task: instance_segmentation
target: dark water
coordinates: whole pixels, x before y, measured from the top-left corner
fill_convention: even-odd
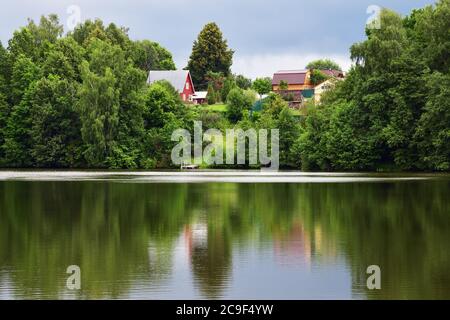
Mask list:
[[[450,180],[444,176],[413,180],[395,180],[363,181],[335,177],[335,181],[307,180],[296,183],[244,183],[222,182],[184,183],[180,181],[168,183],[113,177],[106,179],[35,179],[31,176],[18,181],[3,177],[0,181],[0,299],[37,298],[103,298],[188,299],[207,298],[320,299],[336,298],[351,299],[450,299]],[[66,267],[77,264],[81,269],[81,290],[73,291],[66,289]],[[380,265],[382,290],[368,290],[366,286],[366,268],[370,265]]]

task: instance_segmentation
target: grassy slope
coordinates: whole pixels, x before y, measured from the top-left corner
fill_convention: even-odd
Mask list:
[[[225,104],[216,104],[212,105],[206,105],[202,107],[205,108],[207,110],[215,112],[226,112],[227,108],[227,105]]]

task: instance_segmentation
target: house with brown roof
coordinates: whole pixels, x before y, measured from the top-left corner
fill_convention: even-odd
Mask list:
[[[311,82],[311,70],[282,70],[275,73],[273,77],[272,83],[272,87],[273,91],[278,91],[282,90],[280,87],[280,83],[284,82],[287,83],[287,89],[283,90],[292,91],[299,91],[307,89],[311,89],[315,87]]]
[[[311,81],[311,75],[314,70],[305,69],[303,70],[282,70],[275,73],[272,82],[272,90],[281,95],[287,100],[289,101],[290,106],[299,106],[307,99],[315,98],[315,90],[319,87]],[[331,79],[344,79],[344,74],[341,70],[319,70]],[[325,91],[320,86],[320,90]]]
[[[304,100],[304,98],[311,98],[314,94],[314,86],[311,80],[311,70],[304,69],[306,70],[282,70],[275,73],[273,77],[272,84],[272,90],[277,93],[278,93],[289,100],[291,105],[296,105],[301,104]]]

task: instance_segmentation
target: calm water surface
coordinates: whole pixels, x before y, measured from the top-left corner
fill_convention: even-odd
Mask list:
[[[0,171],[0,299],[94,299],[98,298],[189,299],[205,298],[260,299],[450,299],[450,175],[400,175],[333,174],[221,172],[168,173],[116,172],[22,172]],[[376,264],[380,266],[382,274],[382,290],[372,292],[366,288],[366,267]],[[66,289],[66,267],[77,264],[81,269],[82,289],[74,292]]]

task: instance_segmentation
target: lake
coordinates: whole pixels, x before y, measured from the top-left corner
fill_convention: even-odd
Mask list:
[[[33,171],[0,171],[0,299],[298,299],[450,299],[450,176],[427,174],[329,174],[324,173],[223,171],[167,172]],[[369,290],[366,285],[367,277],[366,268],[377,264],[381,270],[381,290]],[[75,264],[81,269],[81,290],[68,290],[66,268]]]

